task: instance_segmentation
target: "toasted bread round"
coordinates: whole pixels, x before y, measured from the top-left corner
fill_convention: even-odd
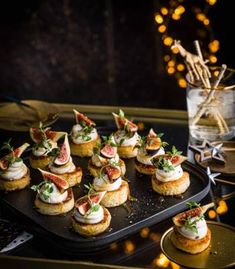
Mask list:
[[[43,156],[37,157],[32,154],[29,157],[29,161],[32,168],[36,169],[39,168],[45,170],[48,165],[51,161],[51,157],[47,156]]]
[[[70,142],[71,154],[76,156],[85,157],[91,157],[93,155],[93,151],[94,147],[96,147],[101,141],[100,137],[98,135],[97,139],[93,140],[92,141],[81,144],[75,144],[71,139]]]
[[[25,176],[20,179],[14,180],[7,180],[0,177],[0,190],[10,191],[19,190],[23,189],[30,184],[30,172],[28,168]]]
[[[38,194],[37,195],[34,203],[37,211],[44,215],[58,215],[66,213],[73,209],[74,205],[74,198],[73,193],[71,188],[69,189],[68,190],[68,195],[66,200],[60,203],[53,204],[47,203],[41,200]]]
[[[70,187],[72,187],[80,183],[82,178],[82,169],[80,167],[76,167],[76,170],[74,172],[61,174],[56,174],[66,180],[69,184]],[[48,169],[49,171],[49,168]]]
[[[121,158],[127,159],[132,158],[137,156],[138,148],[135,148],[135,144],[134,146],[118,146],[117,149],[118,153]]]
[[[104,232],[106,230],[107,230],[110,224],[111,220],[111,215],[107,208],[103,208],[104,212],[104,219],[98,223],[94,224],[87,224],[79,222],[73,217],[72,218],[72,225],[74,230],[78,233],[84,236],[88,237],[97,235]]]
[[[93,165],[91,160],[89,160],[88,163],[88,169],[90,173],[93,177],[98,177],[100,174],[101,167],[97,167],[94,165]],[[121,170],[121,174],[124,175],[126,173],[126,169],[125,162],[123,160],[119,159],[119,163],[118,163]]]
[[[174,227],[174,230],[170,238],[174,246],[179,249],[191,254],[195,254],[199,253],[203,251],[209,246],[211,238],[211,232],[208,227],[206,236],[201,239],[197,240],[192,240],[185,237],[179,233],[176,227]]]
[[[154,175],[156,169],[155,166],[151,165],[148,165],[140,163],[136,158],[135,163],[135,167],[138,172],[142,174],[149,175]]]
[[[117,190],[111,191],[106,192],[101,202],[102,205],[109,208],[110,207],[115,207],[120,205],[126,202],[129,196],[130,191],[129,189],[129,185],[126,181],[122,180],[121,186]]]
[[[153,190],[162,195],[168,196],[171,195],[178,195],[184,193],[188,188],[190,184],[189,173],[184,171],[182,177],[174,181],[162,182],[157,179],[155,175],[152,176],[152,186]]]

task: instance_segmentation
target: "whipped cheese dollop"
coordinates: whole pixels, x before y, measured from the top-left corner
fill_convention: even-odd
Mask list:
[[[91,161],[93,165],[97,167],[101,167],[107,164],[109,161],[112,162],[118,163],[120,158],[119,159],[119,155],[117,153],[113,158],[107,159],[99,155],[96,155],[96,154],[92,156]]]
[[[98,135],[97,130],[94,128],[92,128],[91,132],[85,134],[83,130],[83,127],[79,124],[77,124],[72,127],[71,136],[72,141],[76,144],[82,144],[90,142],[97,139]],[[86,138],[89,137],[89,140]]]
[[[48,198],[46,200],[42,193],[45,186],[46,185],[42,186],[42,187],[39,193],[39,196],[41,200],[47,203],[53,204],[60,203],[66,200],[66,199],[68,195],[68,191],[66,191],[62,193],[61,193],[57,187],[54,183],[51,183],[51,187],[52,185],[53,190],[50,194]]]
[[[25,164],[24,164],[22,160],[20,161],[16,161],[9,166],[6,170],[0,171],[0,175],[3,179],[8,180],[15,180],[20,179],[25,176],[27,172],[27,168]]]
[[[89,213],[89,209],[86,215],[81,215],[78,209],[76,209],[74,213],[74,217],[78,222],[88,224],[94,224],[98,223],[103,220],[104,216],[104,211],[102,206],[99,206],[99,207],[98,211],[92,212]]]
[[[124,146],[134,146],[136,145],[138,140],[139,140],[139,136],[137,132],[136,131],[132,137],[127,137],[127,135],[125,131],[123,130],[119,130],[114,134],[114,138],[117,145]]]
[[[195,240],[199,240],[206,236],[207,232],[207,226],[206,222],[204,218],[194,217],[190,220],[193,222],[196,221],[196,225],[197,233],[196,233],[192,230],[186,227],[187,226],[177,227],[177,228],[179,232],[180,233],[185,237],[189,239]]]
[[[95,190],[98,191],[113,191],[119,189],[122,183],[122,181],[121,176],[112,183],[110,183],[110,182],[107,175],[105,175],[101,177],[95,177],[93,181],[93,185]]]
[[[149,156],[148,154],[147,156],[143,149],[140,149],[138,150],[137,159],[140,163],[147,165],[151,165],[151,166],[153,165],[151,161],[154,157],[165,154],[165,152],[163,148],[161,147],[156,153],[156,154]]]
[[[177,167],[172,166],[172,164],[170,160],[168,160],[169,166],[170,164],[173,168],[173,170],[168,171],[164,169],[156,169],[156,178],[160,181],[164,182],[173,181],[178,179],[182,177],[183,175],[183,170],[181,166],[182,165],[175,166]]]
[[[49,141],[42,142],[42,146],[38,147],[34,147],[32,150],[33,155],[37,157],[46,156],[47,156],[49,152],[50,152],[55,148],[57,148],[57,143],[51,140]],[[50,143],[51,147],[50,148],[46,147],[46,143]],[[43,145],[45,142],[45,148]]]
[[[72,160],[72,157],[70,157],[68,162],[66,164],[62,165],[57,165],[53,163],[49,164],[49,168],[52,173],[58,174],[71,173],[75,171],[76,170],[76,166],[74,164]]]

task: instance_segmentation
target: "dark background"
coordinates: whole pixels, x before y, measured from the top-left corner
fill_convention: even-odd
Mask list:
[[[15,1],[9,0],[1,3],[0,16],[0,90],[3,95],[15,96],[24,99],[40,99],[52,102],[115,105],[125,105],[147,107],[185,109],[185,89],[179,88],[175,78],[167,74],[163,57],[171,51],[162,44],[161,36],[154,21],[154,15],[162,4],[167,6],[170,1],[146,0],[139,1],[125,0],[29,0]],[[218,39],[220,43],[220,49],[217,54],[218,64],[225,63],[231,67],[235,67],[233,44],[232,40],[233,28],[233,18],[228,14],[232,7],[232,1],[226,1],[218,0],[215,5],[209,7],[206,0],[193,0],[189,1],[181,1],[187,10],[181,21],[170,21],[168,25],[169,34],[174,38],[181,39],[186,48],[193,51],[192,41],[200,38],[203,50],[208,50],[207,45],[210,39]],[[210,27],[206,28],[193,17],[195,17],[190,11],[196,5],[206,11],[211,22]]]

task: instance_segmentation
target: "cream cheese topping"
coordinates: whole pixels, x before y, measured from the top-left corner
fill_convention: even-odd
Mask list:
[[[26,174],[27,172],[27,168],[25,164],[24,164],[22,160],[21,161],[15,162],[10,165],[6,170],[0,171],[0,175],[3,179],[10,180],[15,180],[23,178]]]
[[[126,132],[123,130],[118,130],[114,135],[115,143],[116,141],[117,145],[123,146],[134,146],[136,145],[138,140],[139,140],[139,136],[137,132],[135,132],[135,134],[131,137],[130,138],[126,136]],[[121,145],[120,144],[121,142]]]
[[[172,168],[175,168],[171,171],[167,171],[159,169],[156,169],[156,178],[160,181],[164,182],[173,181],[178,179],[182,177],[183,175],[183,170],[181,166],[182,165],[178,165],[178,166]],[[169,163],[171,164],[170,160]]]
[[[88,141],[83,135],[83,127],[79,124],[77,124],[73,126],[71,133],[71,137],[72,141],[76,144],[82,144],[90,142],[96,140],[98,136],[97,130],[94,128],[92,128],[91,132],[85,135],[88,136],[89,136],[90,139]]]
[[[122,183],[122,181],[121,177],[120,177],[112,183],[110,183],[107,175],[102,176],[104,177],[95,177],[93,181],[93,185],[95,190],[98,191],[113,191],[119,189]]]
[[[32,151],[33,155],[37,157],[46,156],[47,156],[49,152],[50,152],[55,148],[57,148],[57,143],[51,140],[49,141],[44,142],[46,143],[50,143],[51,145],[51,147],[50,148],[46,147],[48,148],[42,146],[42,147],[33,148]]]
[[[53,163],[49,164],[49,168],[52,173],[59,174],[71,173],[75,171],[76,169],[76,167],[73,162],[71,156],[69,160],[66,164],[62,165],[57,165]]]
[[[98,211],[88,213],[90,212],[88,211],[86,215],[81,215],[77,208],[74,213],[74,217],[78,222],[88,224],[94,224],[98,223],[103,220],[104,216],[104,211],[102,206],[99,206],[99,207]]]
[[[196,234],[193,230],[189,229],[185,226],[179,227],[177,228],[179,232],[180,233],[184,236],[189,239],[195,240],[199,240],[205,237],[207,233],[207,226],[206,222],[204,218],[200,219],[198,217],[194,217],[190,220],[193,221],[191,222],[196,221],[196,228],[198,232]],[[198,220],[198,221],[195,220],[199,219]]]
[[[117,154],[112,158],[108,159],[101,156],[95,154],[95,155],[92,156],[91,161],[93,165],[97,167],[101,167],[107,164],[109,161],[112,162],[118,163],[120,158],[119,159],[119,155]]]
[[[53,183],[51,183],[51,187],[52,185],[53,190],[50,194],[48,198],[46,200],[45,198],[41,192],[42,191],[44,186],[42,186],[41,191],[39,193],[40,199],[45,202],[48,203],[53,204],[60,203],[66,200],[66,199],[68,195],[68,191],[66,191],[62,193],[58,190],[57,186]]]
[[[165,154],[165,152],[163,148],[161,147],[156,154],[151,156],[147,155],[146,154],[142,149],[140,149],[138,150],[137,159],[140,163],[147,165],[153,165],[151,161],[154,157]]]

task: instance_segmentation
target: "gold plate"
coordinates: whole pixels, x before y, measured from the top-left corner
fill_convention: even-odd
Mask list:
[[[48,126],[54,122],[55,122],[57,118],[58,109],[55,105],[45,102],[33,100],[21,101],[28,106],[26,106],[12,102],[14,103],[0,103],[0,128],[5,130],[16,131],[28,131],[30,127],[38,126],[40,121],[42,122],[44,126]]]
[[[197,163],[197,164],[206,169],[209,166],[212,172],[218,172],[225,176],[235,176],[235,164],[234,166],[235,160],[235,141],[224,141],[223,144],[223,149],[225,153],[225,157],[226,163],[224,164],[219,164],[212,160],[201,162],[200,159],[200,154],[196,153],[195,156],[195,160]],[[232,180],[235,181],[235,178]]]
[[[212,235],[210,246],[202,252],[198,254],[189,254],[178,249],[171,243],[170,237],[173,232],[173,227],[166,231],[162,237],[160,242],[161,248],[164,254],[172,261],[182,266],[190,268],[227,268],[235,266],[235,228],[225,224],[209,221],[207,221],[208,226],[211,231]]]

